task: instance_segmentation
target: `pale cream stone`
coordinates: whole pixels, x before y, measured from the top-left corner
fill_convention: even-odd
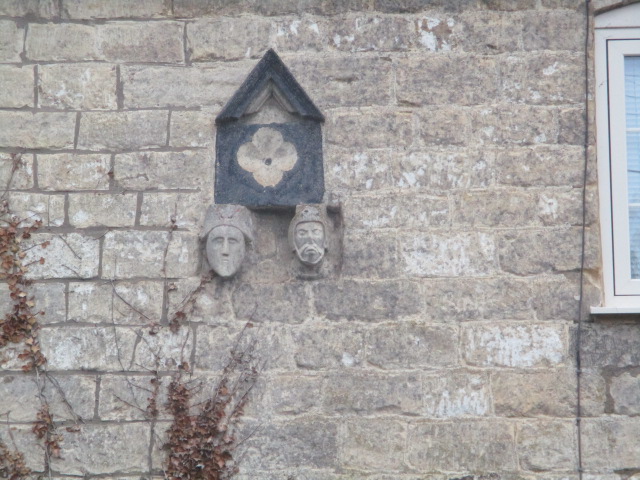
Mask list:
[[[38,71],[38,88],[39,94],[38,98],[39,106],[65,109],[84,110],[104,110],[109,109],[113,110],[117,109],[116,88],[116,67],[109,65],[70,64],[40,65]]]
[[[73,227],[82,228],[102,226],[113,227],[132,227],[135,223],[137,200],[137,194],[131,194],[121,193],[117,194],[103,193],[78,193],[69,195],[69,222]]]
[[[24,243],[26,247],[34,247],[27,249],[23,264],[28,266],[27,277],[34,279],[65,278],[91,278],[97,276],[99,259],[99,239],[77,233],[58,234],[42,233],[35,233]],[[41,263],[41,258],[45,260]]]
[[[22,67],[3,65],[0,68],[0,107],[7,108],[13,108],[34,107],[34,72],[33,67],[29,66]]]
[[[110,154],[77,154],[63,153],[47,155],[41,154],[37,157],[38,169],[38,184],[41,189],[70,191],[81,190],[105,190],[109,188]]]
[[[73,148],[76,119],[76,113],[64,113],[42,112],[35,113],[20,111],[0,111],[0,146],[7,147],[55,149],[60,148]]]

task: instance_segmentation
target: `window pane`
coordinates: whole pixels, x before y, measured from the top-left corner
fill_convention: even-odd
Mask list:
[[[640,207],[630,207],[629,216],[630,240],[630,251],[631,273],[631,278],[636,279],[640,278]]]
[[[629,234],[631,273],[631,279],[640,279],[640,130],[640,82],[640,57],[634,56],[625,57],[624,65],[625,77],[625,97],[627,153],[628,188],[629,212]]]
[[[640,128],[640,56],[627,56],[624,61],[625,83],[626,124],[628,128]]]

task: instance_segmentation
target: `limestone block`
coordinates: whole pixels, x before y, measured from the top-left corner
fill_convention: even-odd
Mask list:
[[[113,110],[117,109],[116,88],[116,67],[111,65],[71,64],[55,64],[51,65],[41,65],[38,69],[38,101],[40,107],[81,110],[104,110],[109,109]]]
[[[598,471],[609,471],[614,470],[619,471],[625,469],[634,470],[638,468],[638,451],[640,451],[640,418],[634,417],[621,416],[608,418],[582,419],[582,437],[583,465],[586,469]]]
[[[521,469],[532,471],[545,471],[554,470],[567,471],[576,469],[576,434],[573,420],[566,421],[542,421],[524,424],[518,428],[517,437],[517,450]]]
[[[420,57],[404,59],[398,61],[396,76],[397,99],[400,104],[421,105],[472,105],[493,103],[497,100],[499,93],[499,77],[498,66],[494,58],[469,55],[437,55],[425,59]]]
[[[549,367],[562,364],[567,361],[568,349],[568,336],[565,326],[560,324],[541,324],[507,325],[464,325],[462,332],[462,340],[464,358],[468,365],[484,366],[528,368],[533,367]]]
[[[217,64],[205,67],[195,66],[184,67],[176,66],[138,66],[122,67],[122,77],[125,107],[130,108],[165,107],[171,106],[178,107],[214,107],[218,109],[225,105],[249,72],[252,66],[247,62],[239,62],[231,64]]]
[[[355,367],[361,365],[365,357],[364,342],[364,335],[361,329],[350,326],[345,327],[303,328],[297,329],[292,332],[295,362],[298,367],[304,369],[334,369],[344,367]]]
[[[155,377],[150,375],[137,376],[103,375],[101,378],[98,407],[98,417],[104,421],[116,421],[143,420],[151,418],[148,409],[155,387],[151,381],[155,381]],[[169,377],[164,377],[158,380],[159,384],[156,404],[159,414],[158,418],[163,419],[168,416],[164,407],[167,402],[167,397]]]
[[[151,440],[149,424],[144,423],[127,423],[123,424],[85,424],[80,427],[80,431],[76,433],[64,432],[64,458],[52,459],[52,468],[69,474],[82,475],[86,473],[101,474],[120,472],[135,472],[146,471],[149,446]]]
[[[326,49],[330,41],[329,36],[329,26],[325,20],[316,16],[311,17],[301,16],[294,18],[274,19],[275,27],[275,49],[280,52],[304,52],[308,51],[315,52],[320,52]],[[299,73],[294,71],[295,77],[299,79]],[[294,4],[298,0],[294,0],[290,3]],[[291,66],[288,60],[286,65]],[[286,2],[278,2],[283,4]]]
[[[432,52],[450,51],[453,48],[455,48],[456,40],[452,34],[456,21],[454,18],[438,13],[435,15],[430,14],[429,16],[420,16],[414,23],[414,36],[413,40],[420,49]]]
[[[387,150],[379,150],[364,152],[355,152],[348,150],[329,146],[328,150],[325,155],[325,182],[327,191],[344,190],[353,191],[376,190],[382,188],[393,186],[391,153]]]
[[[150,62],[179,63],[184,61],[183,40],[183,23],[167,21],[165,22],[126,22],[108,23],[94,26],[71,23],[51,24],[32,24],[26,42],[27,59],[38,61],[98,61],[121,62]]]
[[[398,264],[398,250],[395,234],[368,233],[364,234],[346,235],[343,240],[343,257],[342,272],[344,276],[358,277],[366,279],[374,277],[383,278],[392,278],[397,276]]]
[[[524,19],[523,15],[518,13],[508,13],[492,11],[482,11],[471,9],[467,9],[456,16],[457,21],[452,28],[454,43],[465,52],[475,52],[483,54],[495,54],[515,52],[522,49],[522,34]]]
[[[38,167],[38,186],[44,190],[61,190],[65,191],[86,190],[105,190],[109,188],[110,155],[104,154],[94,154],[80,155],[63,153],[48,155],[39,154],[37,159]]]
[[[27,66],[28,67],[3,65],[0,68],[0,107],[5,108],[13,108],[34,107],[34,72],[33,67]]]
[[[426,145],[450,146],[454,145],[456,146],[468,144],[471,137],[471,131],[472,121],[470,113],[467,108],[453,105],[435,109],[431,108],[424,110],[418,111],[419,125],[419,138]]]
[[[35,113],[22,111],[0,111],[0,147],[14,147],[35,149],[39,148],[46,149],[72,148],[74,141],[74,131],[76,122],[75,113],[64,113],[42,112]]]
[[[189,315],[189,320],[193,323],[204,323],[210,325],[225,324],[235,320],[230,295],[233,285],[227,282],[222,283],[206,281],[199,277],[192,277],[171,282],[167,294],[167,301],[168,317],[172,318],[177,311],[186,311]]]
[[[97,227],[101,226],[112,227],[129,227],[133,226],[135,222],[137,201],[137,194],[80,193],[69,195],[69,222],[71,226],[78,228]]]
[[[110,231],[104,237],[102,260],[102,274],[104,278],[162,277],[175,278],[186,277],[194,275],[199,263],[198,254],[198,240],[196,235],[183,232],[177,232],[141,231]]]
[[[332,421],[314,417],[305,418],[284,423],[273,423],[265,425],[256,432],[254,436],[247,441],[247,451],[243,460],[243,467],[251,471],[260,470],[278,469],[302,465],[312,468],[335,468],[337,453],[337,424]]]
[[[40,338],[43,353],[48,360],[47,368],[54,371],[61,370],[80,370],[119,371],[128,367],[133,359],[134,346],[136,339],[135,332],[127,328],[101,327],[42,327]]]
[[[209,189],[212,182],[212,167],[209,162],[207,153],[203,151],[184,151],[182,152],[164,152],[132,153],[116,155],[115,159],[114,178],[118,185],[126,189],[145,190],[186,188],[184,189],[204,188],[205,184]]]
[[[447,226],[449,219],[449,212],[448,199],[444,197],[420,195],[398,195],[390,194],[383,197],[374,199],[370,197],[351,197],[345,202],[344,209],[345,224],[351,229],[364,229],[368,231],[373,228],[395,228],[415,230],[422,230],[430,227]]]
[[[303,0],[246,0],[230,3],[225,0],[175,0],[174,5],[175,15],[187,17],[211,15],[236,15],[250,13],[255,13],[268,16],[298,14],[306,12],[324,15],[330,15],[347,12],[353,10],[361,10],[368,6],[367,0],[350,0],[313,2],[309,3]]]
[[[18,27],[14,21],[8,20],[0,20],[0,61],[5,62],[21,62],[20,54],[23,50],[24,36],[24,29]]]
[[[167,138],[168,113],[161,111],[128,111],[126,112],[89,112],[83,113],[80,122],[80,128],[78,140],[78,148],[92,150],[112,149],[117,150],[141,149],[165,146]]]
[[[442,418],[476,417],[490,415],[492,410],[490,382],[487,375],[474,373],[466,371],[452,371],[445,374],[423,374],[424,412],[427,417]]]
[[[33,155],[25,154],[20,155],[14,168],[14,159],[9,154],[3,153],[0,156],[0,185],[3,190],[6,188],[9,190],[29,189],[33,187],[34,182],[33,175]]]
[[[330,413],[353,413],[367,415],[383,412],[388,413],[418,414],[422,407],[422,383],[418,374],[396,374],[364,373],[357,373],[353,370],[329,375],[326,381],[323,402],[323,409]]]
[[[511,425],[497,421],[461,421],[459,422],[432,423],[422,422],[409,425],[407,461],[412,468],[419,469],[423,471],[494,471],[515,470],[516,466],[515,455],[514,434]]]
[[[170,2],[167,0],[143,0],[132,3],[125,0],[65,0],[64,9],[66,16],[71,19],[99,19],[122,18],[155,18],[167,16],[170,12]]]
[[[4,15],[13,17],[32,16],[44,18],[54,18],[59,16],[58,3],[54,0],[4,0],[0,6],[0,15]]]
[[[636,415],[640,413],[640,377],[629,372],[624,372],[611,378],[609,390],[610,395],[613,401],[613,411],[618,414],[625,415]]]
[[[584,416],[599,416],[605,413],[605,408],[608,396],[606,381],[599,369],[585,369],[583,366],[581,378],[581,409]]]
[[[557,369],[546,372],[499,371],[491,374],[491,382],[493,393],[495,413],[500,416],[517,417],[547,416],[552,417],[573,417],[575,413],[576,389],[576,377],[574,369]]]
[[[368,331],[365,340],[368,363],[384,369],[389,369],[427,367],[444,367],[455,366],[458,362],[458,333],[455,328],[446,326],[429,326],[414,324],[389,326],[380,326]]]
[[[580,51],[584,46],[584,37],[585,33],[584,26],[584,9],[580,9],[575,11],[552,11],[540,12],[534,16],[527,17],[527,21],[523,25],[523,46],[525,50],[559,50]]]
[[[44,469],[44,450],[39,443],[34,449],[34,436],[32,430],[32,425],[10,425],[3,421],[0,425],[0,439],[11,451],[23,453],[26,467],[35,472],[42,472]]]
[[[389,320],[404,316],[416,314],[422,310],[423,302],[416,283],[408,281],[382,281],[376,282],[345,281],[338,283],[319,283],[313,286],[316,310],[331,319],[356,319],[370,321]]]
[[[171,117],[169,146],[174,147],[209,147],[213,144],[215,136],[215,130],[214,126],[215,114],[211,111],[208,110],[204,111],[173,111]]]
[[[616,324],[593,324],[582,330],[582,359],[584,367],[630,367],[640,365],[640,331],[632,325]]]
[[[187,43],[192,61],[203,61],[219,59],[227,59],[256,58],[262,56],[269,46],[268,42],[274,27],[269,20],[256,17],[220,17],[212,19],[200,19],[192,23],[187,24]],[[235,40],[229,43],[230,38]]]
[[[584,152],[582,147],[558,146],[541,146],[522,148],[510,148],[498,153],[496,157],[496,179],[499,184],[519,186],[567,186],[578,187],[582,185],[582,178],[584,159]],[[550,168],[554,171],[554,175],[549,175]]]
[[[55,421],[75,420],[79,417],[85,420],[92,420],[95,402],[96,379],[92,376],[53,376],[49,378],[41,377],[38,381],[33,374],[16,373],[8,376],[3,376],[0,382],[0,394],[3,400],[3,410],[10,413],[7,418],[11,421],[31,422],[35,420],[37,412],[41,407],[39,383],[42,387],[42,393],[48,404]]]
[[[295,415],[309,412],[316,409],[319,406],[321,398],[318,394],[321,390],[323,377],[317,376],[283,375],[279,375],[265,380],[267,391],[268,402],[272,411],[278,414]]]
[[[30,225],[37,221],[41,221],[43,226],[61,226],[64,222],[64,207],[65,199],[64,195],[52,195],[33,193],[23,193],[13,192],[7,197],[10,203],[11,213],[20,220],[22,225]]]
[[[175,333],[166,328],[162,328],[157,332],[152,332],[148,330],[140,330],[136,332],[141,341],[136,349],[134,362],[134,366],[145,371],[166,370],[171,370],[175,371],[185,362],[189,363],[194,344],[193,331],[188,328],[181,328]]]
[[[368,470],[379,472],[388,471],[400,471],[404,469],[404,453],[406,438],[406,424],[395,421],[375,419],[358,419],[346,423],[346,429],[341,444],[340,462],[343,467]]]
[[[403,112],[382,110],[374,113],[360,114],[348,113],[329,117],[325,126],[324,137],[326,143],[344,147],[361,149],[395,147],[408,147],[413,141],[412,121],[410,114]]]
[[[94,323],[146,325],[154,323],[160,323],[162,312],[163,283],[159,281],[146,281],[130,282],[124,281],[115,283],[108,282],[83,282],[79,283],[71,282],[69,286],[68,313],[69,321]]]
[[[76,233],[58,234],[36,233],[25,243],[26,248],[34,246],[26,251],[26,255],[23,261],[23,265],[28,265],[28,271],[27,276],[32,279],[69,278],[91,278],[97,276],[99,259],[99,240],[94,238]],[[39,263],[41,258],[45,258],[43,263]],[[45,242],[50,242],[45,248]]]
[[[39,324],[49,324],[66,322],[66,286],[62,283],[53,283],[49,282],[43,283],[35,282],[31,284],[27,291],[29,295],[33,295],[33,300],[35,304],[32,310],[45,313],[38,318]],[[0,298],[8,298],[4,295],[9,295],[8,287],[5,284],[0,287]],[[6,309],[0,308],[0,317],[9,311],[10,305],[3,305]]]
[[[174,224],[179,228],[188,228],[194,231],[198,231],[202,224],[206,210],[202,206],[212,204],[212,198],[204,198],[204,193],[144,193],[141,208],[140,221],[140,225],[145,226],[167,227]]]
[[[488,0],[485,3],[488,8],[498,10],[514,11],[525,10],[531,10],[536,8],[537,4],[536,0]]]
[[[548,107],[513,104],[481,108],[469,113],[473,127],[473,136],[481,143],[485,143],[501,145],[526,145],[553,144],[557,142],[559,130],[557,110]],[[527,121],[523,122],[524,117]]]
[[[453,196],[453,206],[452,217],[454,226],[467,227],[503,227],[526,226],[532,224],[539,224],[537,217],[539,216],[538,197],[535,191],[527,190],[513,190],[487,191],[468,191]],[[556,201],[554,208],[558,209]]]
[[[240,285],[233,293],[232,300],[236,317],[245,320],[259,322],[267,322],[300,323],[304,321],[309,314],[309,299],[304,284],[271,284],[253,285],[244,283]]]
[[[415,31],[414,27],[408,18],[376,15],[369,15],[365,16],[361,15],[347,17],[342,21],[335,21],[330,24],[328,29],[329,47],[339,51],[356,52],[377,51],[375,52],[407,51],[413,43]]]
[[[559,130],[558,143],[573,145],[583,145],[585,140],[586,116],[585,111],[583,106],[572,108],[564,108],[559,110]]]
[[[496,270],[496,247],[494,238],[490,235],[485,233],[462,233],[442,235],[438,234],[407,234],[399,236],[404,271],[411,276],[423,277],[444,276],[482,276],[492,273]]]

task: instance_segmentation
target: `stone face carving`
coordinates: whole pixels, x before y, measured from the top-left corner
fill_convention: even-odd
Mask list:
[[[253,224],[251,212],[243,206],[233,205],[214,205],[208,208],[201,237],[205,239],[205,250],[207,259],[210,266],[220,277],[226,278],[234,276],[240,268],[244,259],[247,245],[253,242]]]
[[[296,210],[296,214],[292,220],[289,227],[289,242],[296,254],[300,262],[308,266],[315,266],[320,265],[325,256],[326,248],[326,242],[327,222],[326,213],[323,206],[317,205],[299,205]]]

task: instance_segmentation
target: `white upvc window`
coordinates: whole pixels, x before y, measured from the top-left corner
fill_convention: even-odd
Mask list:
[[[591,308],[593,313],[640,312],[640,2],[595,17],[596,107],[597,147],[604,286],[605,290],[604,306]]]

